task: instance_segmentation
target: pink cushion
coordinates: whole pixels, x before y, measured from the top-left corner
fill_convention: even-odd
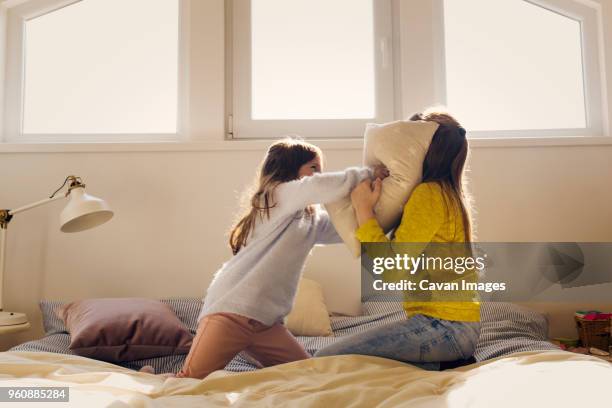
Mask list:
[[[102,298],[76,301],[65,305],[57,310],[57,314],[65,323],[71,336],[70,348],[78,355],[111,362],[121,362],[177,354],[185,354],[189,351],[193,338],[192,334],[167,305],[156,300],[140,298]]]

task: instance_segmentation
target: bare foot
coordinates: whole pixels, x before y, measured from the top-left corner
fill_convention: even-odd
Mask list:
[[[142,372],[150,374],[155,374],[155,369],[150,365],[145,365],[138,371],[141,372]]]

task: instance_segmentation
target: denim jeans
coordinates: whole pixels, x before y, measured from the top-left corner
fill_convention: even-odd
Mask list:
[[[348,354],[357,354],[383,357],[413,364],[427,370],[438,370],[441,362],[451,362],[461,360],[466,360],[473,356],[480,332],[480,322],[464,322],[444,320],[418,314],[403,321],[393,322],[383,326],[373,328],[365,332],[355,334],[341,338],[336,342],[318,351],[314,357]]]

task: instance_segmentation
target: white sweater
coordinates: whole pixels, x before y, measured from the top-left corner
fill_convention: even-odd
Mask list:
[[[320,173],[278,185],[274,192],[274,201],[277,205],[270,210],[270,218],[258,219],[254,230],[249,237],[246,245],[217,271],[204,299],[204,305],[197,320],[208,314],[223,312],[234,313],[254,319],[266,325],[271,325],[281,321],[291,310],[298,284],[307,256],[315,245],[337,243],[342,242],[326,212],[319,208],[312,217],[306,217],[304,210],[309,205],[330,203],[348,195],[353,188],[361,181],[372,176],[371,170],[367,168],[349,168],[340,172]]]

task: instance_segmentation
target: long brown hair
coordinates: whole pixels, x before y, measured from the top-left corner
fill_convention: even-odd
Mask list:
[[[322,157],[320,149],[315,146],[295,137],[288,137],[272,144],[267,152],[252,188],[246,192],[243,213],[239,220],[231,230],[229,241],[230,246],[234,255],[238,253],[242,247],[246,245],[247,239],[254,229],[257,217],[263,219],[264,215],[269,219],[270,209],[275,207],[274,196],[274,189],[278,184],[299,178],[299,171],[302,166],[317,157]],[[306,211],[310,216],[314,211],[312,207],[307,207]]]
[[[430,109],[414,115],[409,120],[420,120],[436,122],[439,126],[434,135],[424,161],[422,171],[422,182],[436,182],[442,189],[447,211],[459,209],[462,216],[465,242],[472,242],[472,225],[470,213],[469,196],[465,188],[464,170],[468,152],[468,141],[466,137],[466,131],[455,118],[445,111],[438,109]]]

